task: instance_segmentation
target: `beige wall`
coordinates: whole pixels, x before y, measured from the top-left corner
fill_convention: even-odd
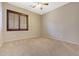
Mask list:
[[[6,3],[3,3],[2,8],[3,6],[3,37],[4,35],[3,39],[4,41],[8,41],[20,39],[25,39],[35,37],[39,37],[40,35],[40,17],[41,19],[40,15],[36,14],[24,9],[10,5]],[[29,14],[29,21],[28,19],[29,23],[29,30],[27,31],[6,31],[6,9],[8,9],[16,11],[27,14],[28,16]]]
[[[2,43],[2,3],[0,3],[0,47]]]
[[[43,26],[41,27],[43,28],[42,31],[43,29],[42,33],[44,37],[53,38],[64,41],[71,42],[78,44],[79,44],[79,3],[78,2],[76,3],[75,1],[74,3],[70,3],[59,8],[55,9],[55,10],[48,13],[44,15],[43,15],[42,19],[43,17],[43,23],[42,21]]]
[[[2,29],[1,30],[2,26],[2,15],[1,11],[2,13],[1,6],[1,2],[0,4],[0,40],[2,38],[1,33],[2,35],[1,31]]]

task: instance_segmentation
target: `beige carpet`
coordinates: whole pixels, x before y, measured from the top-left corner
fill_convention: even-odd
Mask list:
[[[55,56],[66,55],[64,56],[73,55],[79,55],[79,46],[67,43],[55,40],[42,38],[38,38],[34,39],[27,39],[19,40],[11,42],[4,43],[2,47],[0,49],[0,55],[5,56]]]

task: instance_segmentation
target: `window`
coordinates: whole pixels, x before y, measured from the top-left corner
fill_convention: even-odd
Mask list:
[[[25,15],[25,14],[14,11],[10,10],[7,10],[7,31],[27,31],[28,29],[28,15]]]

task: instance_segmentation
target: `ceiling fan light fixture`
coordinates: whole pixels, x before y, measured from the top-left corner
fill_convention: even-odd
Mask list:
[[[35,2],[32,6],[32,8],[40,8],[41,10],[45,7],[49,5],[48,4],[47,2],[43,3],[45,2]]]

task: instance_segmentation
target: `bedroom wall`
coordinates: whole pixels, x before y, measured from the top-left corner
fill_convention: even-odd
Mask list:
[[[11,5],[6,3],[4,3],[2,4],[3,10],[3,37],[4,35],[3,40],[6,41],[11,41],[21,39],[26,39],[35,37],[39,37],[40,35],[40,20],[41,16],[37,14],[31,12],[27,10],[17,7]],[[29,30],[27,31],[7,31],[6,28],[6,9],[8,9],[16,11],[27,14],[28,16],[29,14],[29,21],[28,19],[29,24],[28,22],[29,26]]]
[[[54,10],[43,15],[42,18],[43,22],[42,20],[43,27],[42,25],[42,34],[43,36],[48,38],[55,39],[63,41],[71,42],[72,43],[79,44],[79,2],[73,2],[72,4],[72,2],[68,4]]]
[[[0,47],[2,43],[2,3],[0,3]]]

